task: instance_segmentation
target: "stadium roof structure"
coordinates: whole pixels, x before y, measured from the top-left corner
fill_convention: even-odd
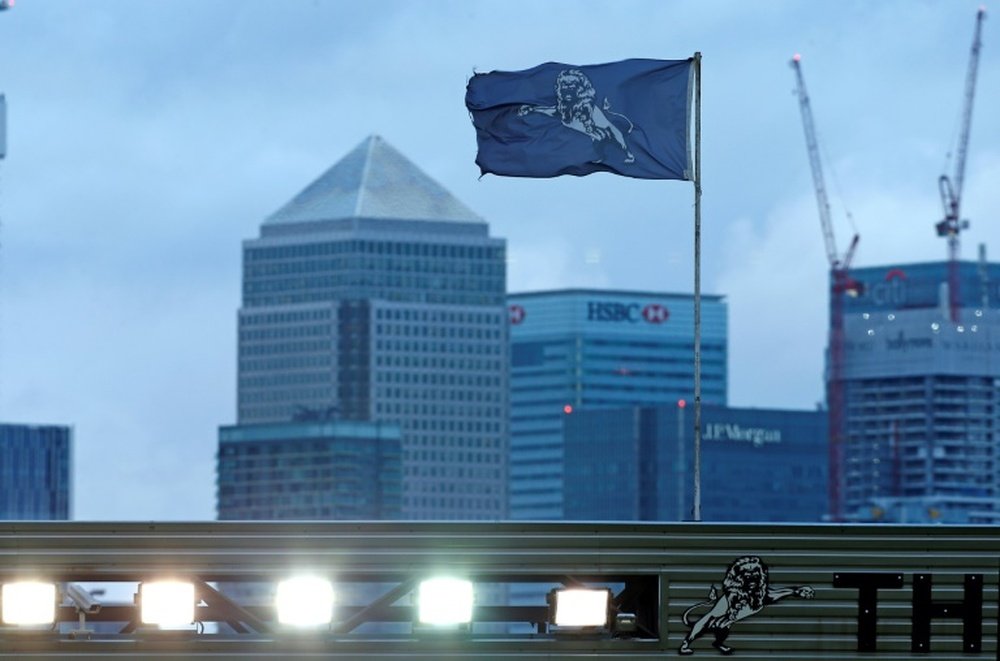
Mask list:
[[[272,522],[132,523],[0,522],[0,577],[4,623],[0,624],[0,659],[64,660],[79,656],[107,659],[396,659],[655,659],[691,653],[716,657],[711,634],[719,651],[735,647],[739,658],[754,661],[785,659],[853,660],[918,658],[935,661],[996,657],[1000,528],[971,526],[469,522]],[[483,595],[499,586],[530,583],[607,591],[611,597],[604,626],[562,627],[547,604],[476,603],[468,624],[439,629],[417,623],[415,597],[420,580],[444,571],[465,578]],[[337,604],[327,627],[305,631],[282,628],[273,605],[239,599],[232,587],[269,587],[282,578],[305,570],[333,581],[335,588],[361,585],[364,600]],[[193,585],[193,624],[182,630],[164,630],[142,623],[143,585],[165,577]],[[6,618],[16,607],[5,588],[29,581],[58,587],[52,624],[20,628]],[[136,601],[95,603],[69,586],[106,584],[135,586]],[[701,631],[696,623],[729,602],[744,604],[728,620],[716,617]],[[752,586],[763,600],[741,601],[736,586]]]

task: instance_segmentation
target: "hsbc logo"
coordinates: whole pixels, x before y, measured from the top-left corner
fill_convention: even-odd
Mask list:
[[[649,323],[658,324],[665,322],[669,317],[669,312],[667,308],[658,304],[651,304],[644,307],[642,311],[643,318]]]
[[[526,311],[522,306],[516,305],[509,305],[509,320],[511,325],[518,325],[522,323],[526,316]]]
[[[644,306],[635,303],[629,304],[605,301],[589,301],[587,305],[587,321],[637,323],[641,321],[653,324],[659,324],[665,322],[669,317],[669,312],[666,307],[658,304],[651,304]]]

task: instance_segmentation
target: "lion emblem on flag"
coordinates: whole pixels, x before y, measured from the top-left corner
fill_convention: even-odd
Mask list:
[[[682,655],[693,655],[692,643],[707,632],[715,635],[713,646],[724,655],[732,654],[734,649],[724,644],[733,624],[759,613],[764,607],[789,597],[812,599],[815,591],[810,586],[800,586],[776,588],[770,586],[768,567],[757,556],[744,556],[732,561],[723,579],[721,595],[712,585],[707,600],[691,606],[683,613],[682,620],[689,630],[677,652]],[[710,607],[699,619],[692,624],[690,617],[693,612],[706,606]]]
[[[611,111],[611,104],[605,96],[600,108],[595,103],[597,92],[589,78],[580,69],[569,69],[559,72],[555,82],[556,106],[521,105],[518,111],[518,116],[524,116],[533,112],[559,118],[563,126],[580,132],[590,137],[592,141],[601,145],[614,144],[623,152],[623,163],[632,163],[636,160],[628,145],[627,135],[631,133],[634,127],[631,121],[625,115]],[[621,118],[627,125],[624,131],[612,121],[611,116]]]

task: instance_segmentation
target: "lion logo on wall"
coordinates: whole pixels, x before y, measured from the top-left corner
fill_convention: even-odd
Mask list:
[[[812,599],[815,591],[809,586],[800,586],[776,588],[770,586],[768,567],[757,556],[744,556],[733,561],[727,570],[723,581],[721,594],[712,586],[707,600],[691,606],[683,613],[682,620],[689,629],[677,653],[683,655],[693,654],[692,643],[707,632],[715,635],[713,646],[724,655],[732,654],[734,649],[724,644],[732,625],[761,611],[764,607],[789,597]],[[709,605],[708,611],[692,624],[691,619],[692,612]]]
[[[560,72],[555,80],[556,106],[522,105],[518,110],[518,116],[524,116],[534,111],[551,117],[558,116],[563,126],[583,133],[590,137],[593,142],[601,145],[614,144],[624,152],[624,164],[633,163],[635,158],[628,146],[626,137],[635,128],[626,116],[612,111],[610,102],[605,98],[601,108],[595,104],[597,93],[590,79],[579,69],[568,69]],[[609,116],[617,117],[628,125],[624,131],[617,126]]]

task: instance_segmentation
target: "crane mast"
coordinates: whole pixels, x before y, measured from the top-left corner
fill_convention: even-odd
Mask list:
[[[810,102],[800,64],[801,56],[796,54],[790,62],[796,74],[797,94],[799,101],[806,143],[815,190],[827,257],[832,268],[838,264],[838,259],[835,238],[832,227],[830,208],[824,178]]]
[[[960,132],[957,146],[954,177],[950,179],[946,173],[939,177],[939,189],[945,218],[935,225],[937,235],[947,239],[949,260],[948,287],[950,319],[954,323],[958,323],[960,304],[958,262],[960,250],[960,232],[969,227],[969,221],[960,217],[960,208],[971,127],[971,123],[981,46],[981,34],[982,24],[985,17],[985,7],[980,7],[977,13],[973,39],[965,82],[963,107]]]
[[[848,270],[860,237],[855,233],[848,248],[842,258],[837,249],[810,102],[801,68],[801,56],[796,53],[791,62],[796,78],[798,98],[827,257],[831,276],[830,301],[830,326],[828,364],[826,385],[829,422],[829,500],[831,518],[836,521],[842,520],[843,447],[846,437],[846,428],[844,411],[843,360],[844,348],[843,299],[853,286]]]

